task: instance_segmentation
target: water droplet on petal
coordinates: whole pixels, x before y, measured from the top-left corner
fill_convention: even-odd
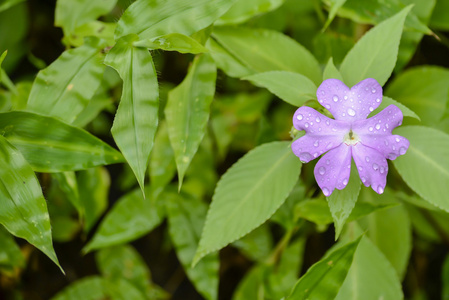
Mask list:
[[[407,149],[405,147],[401,147],[399,150],[400,155],[404,155],[406,153]]]
[[[319,117],[316,117],[316,121],[318,124],[321,120]]]
[[[346,179],[343,180],[343,185],[345,185],[346,186],[348,182],[348,180]]]
[[[309,127],[309,123],[305,123],[304,125],[306,129],[307,128]]]
[[[378,164],[374,163],[372,166],[375,171],[377,171],[379,168]]]
[[[383,166],[381,166],[380,169],[380,173],[383,174],[385,170]]]
[[[303,115],[299,114],[298,114],[296,118],[297,118],[297,120],[301,121],[303,119]]]
[[[326,120],[326,125],[330,125],[330,124],[329,120]]]
[[[388,146],[388,141],[386,140],[384,140],[385,145]]]
[[[321,166],[318,171],[319,171],[320,176],[321,175],[324,175],[326,171],[326,169],[322,166]]]
[[[401,140],[397,137],[396,136],[395,141],[399,143],[400,141]]]
[[[335,95],[333,97],[333,101],[336,102],[338,102],[339,98]]]
[[[350,107],[347,111],[349,115],[353,117],[354,115],[355,117],[356,112],[351,108]]]
[[[370,160],[369,156],[366,156],[365,158],[366,162],[369,162]]]
[[[376,124],[375,128],[378,130],[380,129],[380,124]],[[306,124],[307,124],[307,123],[306,122]]]
[[[304,153],[300,153],[299,157],[301,162],[305,163],[310,161],[312,158],[311,154],[307,152],[302,152]]]
[[[371,91],[373,94],[376,93],[376,89],[373,88]]]
[[[326,188],[324,188],[322,189],[323,193],[326,197],[330,195],[330,193],[328,189]]]
[[[375,109],[373,107],[369,107],[369,111],[371,112]]]
[[[346,101],[348,98],[348,96],[345,95],[344,98]]]
[[[394,152],[396,149],[396,148],[393,144],[392,149]]]
[[[342,113],[342,115],[344,118],[346,114],[344,113]]]
[[[370,129],[368,130],[372,132],[374,128],[372,127],[367,128]]]
[[[377,190],[379,194],[382,194],[384,191],[383,187],[380,186],[379,185]]]
[[[326,104],[325,107],[328,109],[330,109],[330,105]]]
[[[363,168],[364,167],[360,166],[357,168],[361,171],[363,171]]]
[[[361,177],[362,182],[365,183],[366,182],[366,178],[365,177]]]
[[[319,146],[319,142],[317,139],[314,143],[314,146],[317,147]]]
[[[381,101],[380,98],[377,98],[376,101],[378,103]]]
[[[333,143],[329,143],[326,147],[327,150],[331,149],[333,145]]]

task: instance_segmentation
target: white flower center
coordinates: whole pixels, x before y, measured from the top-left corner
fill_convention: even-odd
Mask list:
[[[356,145],[360,140],[358,136],[355,132],[352,131],[352,128],[344,137],[344,138],[343,142],[348,146],[352,145]]]

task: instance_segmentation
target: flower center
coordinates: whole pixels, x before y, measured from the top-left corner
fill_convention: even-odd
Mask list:
[[[352,129],[344,136],[344,140],[343,142],[348,146],[352,145],[356,145],[360,140],[357,134],[352,131]]]

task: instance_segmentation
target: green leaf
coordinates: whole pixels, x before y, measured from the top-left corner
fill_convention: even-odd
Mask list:
[[[328,61],[328,62],[323,72],[323,81],[331,78],[338,79],[343,82],[343,78],[341,74],[335,66],[333,60],[332,56]]]
[[[0,56],[0,84],[2,80],[2,73],[4,72],[1,72],[2,68],[1,70],[1,65],[7,54],[7,50],[5,50]]]
[[[309,78],[297,73],[285,71],[270,71],[268,72],[259,73],[242,78],[244,80],[248,80],[256,86],[266,88],[272,93],[281,99],[290,104],[297,107],[302,106],[307,100],[316,99],[316,93],[317,87]]]
[[[388,261],[371,241],[365,235],[361,241],[354,256],[353,261],[345,280],[340,288],[338,295],[334,298],[337,300],[358,300],[362,298],[368,300],[376,300],[380,299],[389,300],[398,300],[404,298],[401,287],[401,283],[393,268]],[[362,232],[359,228],[356,233]],[[350,224],[355,226],[355,224]]]
[[[257,15],[271,11],[276,9],[284,3],[284,0],[246,0],[244,1],[238,1],[222,16],[215,23],[215,25],[224,25],[239,24],[244,22]]]
[[[84,45],[78,48],[69,50],[63,53],[58,59],[45,69],[39,72],[33,84],[28,101],[27,110],[33,112],[45,115],[57,117],[68,123],[73,122],[79,113],[85,108],[99,86],[104,72],[103,54],[99,51],[107,45],[103,41],[95,38],[89,38]]]
[[[8,268],[16,268],[14,267],[23,268],[25,265],[25,259],[19,247],[10,233],[3,228],[3,226],[0,226],[0,267],[3,268],[7,267]]]
[[[377,80],[382,87],[392,73],[396,62],[399,44],[405,19],[407,14],[411,10],[411,6],[408,6],[392,17],[382,22],[373,28],[364,35],[347,54],[342,63],[340,71],[347,86],[352,86],[364,79],[369,78],[373,78]]]
[[[241,27],[216,27],[213,32],[212,37],[244,66],[252,71],[252,74],[262,72],[279,70],[284,71],[297,72],[309,78],[316,84],[321,84],[321,70],[318,63],[315,58],[306,48],[287,36],[279,32],[265,29],[256,29]]]
[[[173,33],[154,38],[135,42],[133,46],[140,47],[145,47],[151,49],[159,49],[167,51],[176,51],[182,53],[188,53],[197,54],[207,52],[209,51],[206,48],[194,39],[188,36],[181,34],[177,33]]]
[[[90,242],[83,248],[83,252],[87,253],[93,250],[115,245],[122,244],[136,239],[148,233],[160,224],[164,217],[163,207],[159,202],[158,197],[147,187],[145,200],[141,191],[137,189],[121,197],[107,214],[100,224],[98,229]]]
[[[78,221],[70,217],[62,216],[57,216],[51,218],[53,240],[57,242],[68,242],[74,239],[77,233],[80,231],[81,227]]]
[[[149,160],[149,156],[153,145],[154,138],[158,123],[158,105],[159,92],[156,72],[151,55],[146,49],[133,47],[132,44],[138,36],[128,36],[117,41],[117,43],[106,56],[105,63],[117,70],[123,81],[123,88],[122,95],[119,106],[117,110],[111,132],[119,148],[136,176],[140,186],[143,192],[144,186],[144,179]]]
[[[216,188],[203,231],[201,239],[193,264],[197,263],[202,257],[211,252],[216,251],[247,234],[267,220],[284,202],[297,180],[301,169],[301,164],[291,151],[290,142],[274,142],[259,146],[248,153],[230,168],[220,180]]]
[[[183,266],[189,278],[197,289],[206,299],[211,300],[218,298],[218,280],[219,262],[217,254],[211,255],[201,261],[193,269],[191,266],[200,237],[207,211],[207,205],[200,200],[192,197],[188,197],[184,194],[173,194],[165,199],[169,224],[169,230],[170,236],[174,244],[177,255]]]
[[[110,184],[110,177],[108,171],[102,167],[98,167],[96,168],[92,168],[84,171],[80,171],[77,175],[78,188],[79,192],[79,198],[82,208],[84,220],[84,229],[87,233],[96,223],[96,222],[106,209],[108,205],[108,199]]]
[[[149,172],[150,180],[151,184],[154,189],[161,188],[165,187],[173,178],[175,174],[176,170],[176,164],[173,150],[170,143],[166,122],[163,122],[159,125],[157,134],[156,134],[154,147],[151,153],[149,165]]]
[[[51,226],[46,203],[40,186],[35,174],[21,153],[2,136],[0,136],[0,208],[0,223],[12,234],[18,237],[25,239],[44,253],[57,265],[61,268],[53,248],[52,241]]]
[[[91,36],[99,38],[105,40],[108,46],[112,47],[115,43],[114,37],[114,33],[116,28],[116,23],[110,23],[94,20],[79,26],[74,29],[69,36],[65,36],[70,45],[78,47],[84,44],[86,37],[91,37]]]
[[[260,226],[249,233],[240,239],[232,243],[232,247],[233,246],[237,248],[247,257],[252,260],[258,261],[262,261],[266,259],[270,253],[273,247],[273,241],[270,229],[267,223]]]
[[[334,221],[335,231],[335,240],[337,240],[345,223],[347,219],[350,215],[353,209],[358,198],[361,186],[361,182],[359,176],[356,165],[353,163],[351,167],[351,172],[348,184],[343,190],[335,189],[330,197],[327,197],[327,201]]]
[[[445,211],[449,212],[449,203],[446,199],[449,192],[449,157],[446,150],[449,149],[449,135],[437,130],[420,126],[407,126],[396,129],[394,133],[405,137],[410,141],[410,145],[405,155],[394,160],[394,165],[408,186],[425,200]]]
[[[162,289],[151,283],[151,274],[149,269],[145,262],[136,250],[132,247],[128,245],[121,245],[123,246],[110,247],[97,252],[96,257],[97,266],[104,277],[114,282],[118,280],[123,279],[130,283],[149,299],[163,299],[167,298],[167,293],[162,290]]]
[[[146,0],[138,0],[129,6],[122,16],[118,23],[115,35],[117,39],[132,33],[137,34],[140,40],[149,39],[172,33],[179,33],[189,36],[209,26],[229,9],[236,0],[173,0],[169,1],[161,0],[155,0],[150,2]]]
[[[438,0],[432,14],[430,21],[430,25],[431,27],[439,30],[448,31],[449,29],[449,20],[448,16],[449,6],[449,0]]]
[[[179,185],[179,189],[181,187],[184,175],[204,136],[210,112],[210,105],[213,99],[215,93],[216,67],[213,61],[209,55],[201,55],[196,57],[186,77],[181,84],[169,92],[165,113],[169,137],[175,156],[176,163],[178,171]]]
[[[0,12],[8,10],[11,7],[25,1],[26,0],[4,0],[3,3],[0,4]]]
[[[389,85],[385,93],[410,108],[418,114],[425,125],[435,125],[440,121],[444,114],[449,97],[449,70],[435,66],[421,66],[407,70],[396,77]]]
[[[66,124],[51,117],[47,117],[32,113],[16,111],[0,113],[0,131],[5,138],[17,148],[18,148],[36,172],[59,172],[85,169],[96,166],[122,162],[123,159],[120,153],[94,136],[83,130]]]
[[[330,7],[328,17],[324,26],[323,27],[323,31],[327,29],[327,28],[336,16],[338,10],[344,5],[347,0],[330,0]]]
[[[347,275],[352,263],[355,252],[362,237],[362,236],[354,241],[334,250],[324,258],[310,267],[306,273],[299,280],[296,284],[287,300],[292,299],[298,300],[303,299],[333,299],[337,294]]]
[[[84,208],[80,200],[77,181],[75,172],[69,171],[70,172],[52,173],[51,175],[53,180],[51,184],[55,183],[62,192],[64,196],[76,209],[81,218],[84,216]]]
[[[414,118],[420,121],[421,120],[419,116],[413,111],[404,105],[397,101],[389,97],[385,96],[383,96],[382,101],[378,108],[370,114],[369,118],[370,117],[375,115],[390,105],[396,105],[402,112],[404,117],[409,117]]]

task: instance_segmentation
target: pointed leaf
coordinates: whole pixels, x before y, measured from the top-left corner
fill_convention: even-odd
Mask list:
[[[341,74],[335,66],[333,60],[332,56],[328,61],[328,62],[323,72],[323,81],[331,78],[338,79],[342,81],[343,81],[343,78]]]
[[[301,169],[301,162],[291,153],[290,142],[272,142],[258,147],[249,152],[229,169],[218,183],[211,203],[199,246],[195,256],[194,263],[210,252],[218,250],[245,235],[266,221],[284,202],[297,180]]]
[[[410,141],[410,145],[405,155],[394,160],[394,165],[408,186],[425,200],[445,211],[449,212],[449,203],[446,196],[449,195],[449,157],[446,150],[449,149],[449,135],[437,130],[421,126],[407,126],[396,129],[394,133],[405,137]]]
[[[155,0],[150,2],[146,0],[138,0],[128,7],[122,16],[118,23],[115,35],[116,39],[132,33],[137,34],[141,40],[153,38],[172,33],[180,33],[188,36],[210,25],[228,10],[236,0],[173,0],[169,1],[161,0]]]
[[[271,92],[286,102],[297,107],[302,106],[307,100],[316,99],[316,93],[317,87],[311,80],[303,75],[297,73],[285,71],[270,71],[268,72],[259,73],[242,78],[244,80],[248,80],[257,86],[266,88]]]
[[[213,300],[218,298],[218,280],[219,262],[217,254],[211,255],[200,262],[193,268],[191,266],[200,237],[207,211],[207,206],[201,201],[183,194],[177,194],[173,193],[165,199],[169,224],[169,230],[170,236],[174,244],[177,255],[183,266],[189,278],[198,291],[208,300]]]
[[[151,151],[158,122],[158,102],[159,92],[156,72],[151,55],[146,49],[133,47],[132,44],[138,36],[129,36],[117,41],[117,43],[106,56],[105,63],[117,70],[123,81],[123,85],[122,96],[119,104],[111,131],[115,141],[132,169],[143,192],[145,172],[148,165],[149,157]]]
[[[166,119],[170,141],[174,151],[178,171],[179,183],[179,187],[181,187],[184,175],[204,136],[210,112],[210,105],[213,99],[215,92],[216,68],[214,63],[209,55],[201,55],[196,57],[184,81],[177,87],[169,92],[167,103],[165,110]]]
[[[352,263],[354,255],[362,237],[359,237],[358,239],[332,251],[331,253],[310,267],[306,273],[299,280],[296,284],[287,300],[290,299],[299,300],[304,299],[333,299],[337,294],[347,275]]]
[[[44,253],[56,264],[60,267],[59,263],[53,248],[52,241],[51,227],[46,202],[43,196],[40,185],[33,171],[20,152],[13,146],[2,136],[0,137],[0,222],[11,234],[25,239]]]
[[[330,5],[329,14],[325,24],[323,28],[323,31],[326,30],[335,17],[340,7],[344,5],[347,0],[330,0]]]
[[[85,169],[96,166],[122,162],[124,157],[117,151],[94,136],[83,130],[66,124],[51,117],[47,117],[32,113],[17,111],[0,113],[0,129],[3,135],[11,143],[18,148],[36,172],[59,172]]]
[[[145,47],[151,49],[159,49],[167,51],[176,51],[182,53],[189,53],[196,54],[203,53],[208,51],[205,47],[191,37],[181,34],[177,33],[173,33],[158,37],[153,39],[149,39],[140,41],[134,43],[134,46],[139,47]]]
[[[296,72],[301,74],[309,78],[316,84],[321,83],[321,70],[318,63],[315,58],[306,48],[287,36],[279,32],[265,29],[256,29],[241,27],[215,27],[212,36],[219,44],[236,58],[242,64],[254,73],[278,70]]]
[[[68,123],[72,123],[80,112],[87,106],[101,82],[104,70],[103,54],[99,51],[107,45],[103,41],[95,38],[89,38],[86,44],[78,48],[69,50],[63,53],[58,59],[45,69],[39,72],[33,84],[30,94],[28,102],[27,110],[39,114],[57,117]]]
[[[243,1],[238,1],[222,16],[215,23],[215,25],[224,25],[239,24],[244,22],[255,16],[274,10],[283,4],[285,0],[247,0]]]
[[[393,71],[397,58],[399,44],[405,19],[408,13],[411,9],[411,6],[408,6],[392,17],[382,22],[373,28],[364,35],[347,54],[342,63],[340,70],[345,82],[348,86],[352,86],[367,78],[374,78],[383,86]]]

